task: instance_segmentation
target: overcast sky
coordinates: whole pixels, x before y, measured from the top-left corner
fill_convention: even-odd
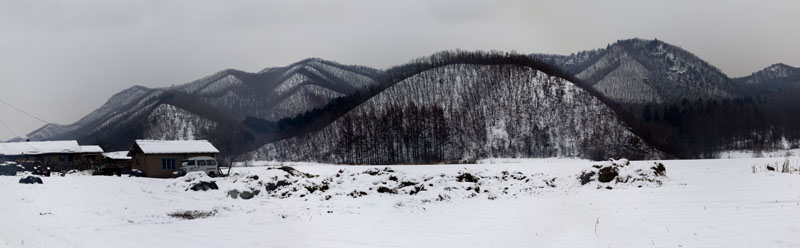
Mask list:
[[[134,85],[159,87],[185,83],[226,68],[255,71],[268,67],[281,66],[309,57],[319,57],[345,63],[384,68],[441,50],[454,49],[493,49],[526,53],[554,53],[563,54],[603,47],[619,39],[635,38],[657,38],[691,51],[733,77],[745,75],[777,62],[800,66],[800,0],[716,1],[694,0],[648,1],[640,0],[554,0],[550,1],[454,0],[345,0],[225,1],[117,0],[81,0],[59,1],[1,0],[0,5],[0,98],[49,122],[72,123],[101,105],[114,93]],[[18,135],[30,132],[44,124],[0,104],[0,118]],[[14,136],[0,126],[0,140]]]

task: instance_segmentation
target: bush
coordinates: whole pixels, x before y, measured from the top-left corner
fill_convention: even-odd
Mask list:
[[[656,165],[650,169],[653,169],[655,175],[658,176],[666,176],[666,169],[663,163],[655,162],[654,162]]]

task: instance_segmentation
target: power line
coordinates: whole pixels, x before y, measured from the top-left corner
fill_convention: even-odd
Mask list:
[[[26,115],[42,122],[46,124],[50,124],[50,122],[44,120],[18,108],[1,99],[0,98],[0,102],[22,113]],[[6,125],[4,124],[3,124],[4,126]]]
[[[18,135],[9,127],[0,119],[0,124],[6,128],[12,135],[18,137],[22,137]]]
[[[0,118],[0,124],[1,124],[8,129],[8,131],[12,133],[13,136],[20,137],[15,134],[14,133]],[[5,149],[4,155],[6,151],[7,152],[10,152],[8,148],[5,143],[7,142],[3,141],[0,141],[0,145],[1,143]]]
[[[20,138],[22,137],[18,135],[9,127],[0,119],[0,124],[6,128],[10,133],[15,136]],[[10,152],[10,151],[6,145],[6,142],[0,142],[6,150]],[[25,144],[29,147],[35,150],[36,148],[26,142],[22,142]]]

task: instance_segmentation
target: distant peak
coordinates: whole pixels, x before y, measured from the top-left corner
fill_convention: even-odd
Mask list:
[[[330,63],[330,61],[327,61],[323,59],[316,57],[310,57],[312,58],[307,58],[296,62],[284,67],[268,67],[258,72],[260,73],[264,73],[284,68],[291,68],[299,66],[305,66],[315,62],[320,63],[326,63],[326,62]]]
[[[795,70],[798,69],[783,63],[777,63],[769,66],[760,71],[760,73],[777,74],[784,74],[789,71]]]
[[[800,73],[800,69],[787,65],[783,63],[775,63],[759,71],[755,72],[749,77],[754,78],[770,78],[774,79],[779,78],[784,78]]]
[[[305,63],[318,62],[324,61],[323,59],[316,57],[310,57],[312,58],[308,58],[301,61],[301,63]]]
[[[227,69],[222,70],[214,74],[211,75],[214,76],[226,76],[231,75],[237,73],[244,72],[239,70],[231,68],[227,68]]]
[[[613,44],[626,44],[630,43],[645,44],[660,44],[671,45],[668,43],[663,41],[656,38],[652,39],[636,38],[630,38],[632,39],[627,39],[619,40]]]
[[[139,85],[135,85],[131,87],[126,90],[149,90],[150,88],[143,86]]]
[[[114,95],[114,96],[119,95],[124,95],[133,92],[139,92],[152,90],[149,88],[144,86],[138,85],[134,85],[119,92]]]
[[[336,62],[329,61],[321,58],[315,57],[311,57],[313,58],[307,58],[297,62],[291,65],[293,68],[293,66],[302,65],[308,65],[313,63],[317,63],[332,64],[330,63],[336,64]]]
[[[786,69],[796,69],[796,68],[783,63],[777,63],[765,68],[769,70]]]
[[[673,45],[662,40],[656,39],[651,39],[633,38],[631,39],[619,40],[607,47],[611,49],[622,50],[626,49],[639,50],[643,50],[662,53],[663,52],[668,51],[684,53],[691,53],[678,46]]]

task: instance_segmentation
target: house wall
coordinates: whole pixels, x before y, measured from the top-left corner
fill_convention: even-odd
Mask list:
[[[13,160],[22,165],[26,167],[26,169],[32,169],[33,166],[37,165],[51,168],[51,171],[58,171],[71,169],[76,168],[80,161],[80,156],[76,154],[42,154],[38,155],[30,155],[14,156]]]
[[[51,171],[58,171],[74,169],[78,169],[80,164],[81,156],[78,154],[45,154],[40,156],[42,157],[41,164],[51,168]]]
[[[141,170],[148,177],[165,178],[169,178],[173,177],[173,172],[177,171],[181,169],[180,162],[186,158],[202,156],[215,157],[216,154],[211,153],[201,154],[194,153],[190,154],[146,154],[136,153],[138,154],[133,154],[131,162],[133,167],[131,168]],[[176,164],[174,170],[166,170],[162,168],[162,159],[175,159]]]
[[[26,169],[32,169],[33,166],[37,164],[41,166],[50,167],[53,172],[71,170],[73,169],[84,170],[92,169],[94,165],[102,163],[102,154],[96,154],[66,153],[62,154],[58,154],[46,154],[32,155],[10,156],[6,156],[7,160],[14,161],[26,167]]]
[[[92,170],[96,169],[97,165],[101,165],[104,164],[104,158],[102,154],[100,153],[83,153],[85,154],[81,154],[81,157],[80,166],[82,170],[92,169]]]
[[[107,167],[110,167],[126,169],[131,169],[132,161],[133,160],[125,159],[115,159],[105,158],[103,163],[101,163]]]

